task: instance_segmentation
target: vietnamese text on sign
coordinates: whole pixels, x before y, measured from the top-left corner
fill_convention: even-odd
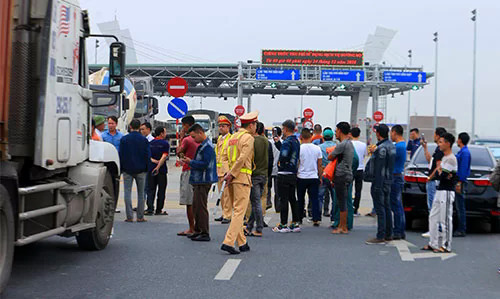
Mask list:
[[[363,66],[363,52],[353,51],[321,51],[299,50],[262,50],[262,64],[273,65],[308,65],[331,66],[343,65],[354,66]]]

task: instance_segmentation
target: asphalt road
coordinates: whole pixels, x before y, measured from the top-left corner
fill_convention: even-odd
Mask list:
[[[169,178],[170,187],[168,208],[169,216],[151,216],[148,223],[123,223],[124,213],[117,214],[112,240],[105,250],[94,252],[81,251],[73,238],[54,237],[25,247],[16,248],[14,267],[10,283],[1,298],[306,298],[402,298],[498,298],[500,293],[500,276],[496,272],[500,262],[500,234],[488,234],[486,226],[481,223],[471,223],[471,231],[466,238],[453,239],[453,249],[457,256],[417,258],[413,261],[402,261],[402,255],[394,245],[365,245],[364,241],[375,234],[375,220],[369,217],[355,217],[355,228],[349,235],[337,236],[330,234],[326,220],[320,228],[305,222],[302,233],[276,234],[265,228],[263,238],[249,238],[250,252],[231,257],[219,249],[227,227],[218,223],[211,223],[211,242],[197,243],[175,234],[186,227],[184,212],[175,202],[175,176],[179,175],[173,170]],[[416,257],[427,240],[420,236],[421,231],[407,232],[407,240],[418,247],[409,247],[410,252],[405,254]],[[271,225],[278,222],[278,214],[271,212],[266,217]],[[370,210],[369,199],[363,196],[364,210]]]

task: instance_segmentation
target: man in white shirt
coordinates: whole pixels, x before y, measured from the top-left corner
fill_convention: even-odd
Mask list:
[[[322,173],[322,153],[320,148],[316,145],[312,144],[312,136],[310,130],[304,128],[301,133],[300,140],[301,140],[299,164],[297,178],[297,192],[300,217],[301,221],[305,216],[303,213],[305,204],[305,194],[307,190],[309,201],[312,201],[313,222],[314,226],[319,226],[321,219],[321,210],[318,195],[320,181],[319,179]]]
[[[360,203],[362,187],[363,185],[364,160],[367,153],[367,147],[366,143],[359,141],[361,130],[357,127],[351,128],[352,143],[358,156],[359,160],[359,165],[355,173],[354,178],[355,191],[354,210],[354,216],[358,216],[360,215],[358,211]]]
[[[150,142],[155,139],[154,138],[151,133],[152,129],[152,127],[150,123],[148,122],[143,122],[145,123],[141,124],[140,131],[143,136],[146,137],[149,142]]]

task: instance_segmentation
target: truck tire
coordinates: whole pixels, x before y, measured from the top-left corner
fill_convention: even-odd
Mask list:
[[[2,293],[6,286],[10,276],[12,266],[14,249],[14,217],[9,195],[6,189],[0,185],[0,294]]]
[[[116,207],[115,192],[113,182],[113,178],[109,170],[106,175],[102,189],[98,191],[100,194],[100,201],[98,204],[98,209],[96,217],[96,227],[92,228],[92,229],[79,232],[76,237],[79,247],[86,250],[101,250],[105,248],[109,241],[113,227],[115,208]]]

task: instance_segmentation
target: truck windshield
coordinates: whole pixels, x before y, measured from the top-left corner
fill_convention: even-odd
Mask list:
[[[93,110],[93,115],[101,115],[106,117],[113,116],[120,117],[119,114],[119,109],[118,105],[111,105],[113,106],[99,107],[94,107]]]
[[[135,117],[140,117],[148,114],[148,100],[147,98],[137,97],[137,103],[135,111]]]
[[[210,130],[210,124],[208,120],[198,120],[197,123],[198,123],[202,126],[205,131],[206,132]]]

